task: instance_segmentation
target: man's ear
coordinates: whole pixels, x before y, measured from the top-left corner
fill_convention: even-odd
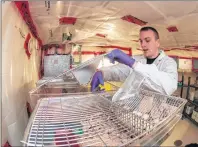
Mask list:
[[[158,38],[156,41],[156,46],[159,47],[160,45],[160,40]]]

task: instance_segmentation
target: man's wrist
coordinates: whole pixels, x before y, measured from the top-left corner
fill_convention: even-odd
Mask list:
[[[137,65],[137,64],[136,60],[131,67],[132,68],[134,69]]]

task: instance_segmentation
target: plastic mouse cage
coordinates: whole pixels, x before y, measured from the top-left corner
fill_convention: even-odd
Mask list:
[[[82,95],[91,93],[90,88],[90,82],[93,75],[97,70],[97,68],[101,62],[104,58],[103,54],[85,62],[77,67],[67,71],[55,77],[45,77],[40,80],[36,83],[37,87],[29,92],[30,96],[29,102],[32,109],[33,108],[35,107],[38,100],[42,98],[53,97],[64,97],[70,95]],[[106,83],[104,84],[111,88],[109,88],[108,92],[113,94],[119,87],[109,82],[104,82]],[[96,90],[96,93],[100,91],[98,90],[100,89]]]
[[[178,97],[164,95],[146,90],[141,87],[141,83],[144,81],[144,77],[136,73],[135,76],[129,76],[128,78],[121,88],[114,86],[111,91],[99,92],[90,93],[88,85],[84,84],[89,82],[97,66],[97,64],[104,56],[97,56],[94,60],[90,60],[82,65],[58,77],[64,79],[64,82],[58,82],[53,79],[39,86],[29,93],[33,103],[34,109],[25,132],[22,142],[24,146],[70,146],[74,147],[87,146],[128,146],[145,145],[150,146],[157,145],[164,137],[176,124],[180,120],[186,100]],[[90,76],[87,80],[82,77],[78,76],[78,74],[83,72]],[[136,83],[131,88],[127,88],[126,85],[130,82]],[[63,90],[56,91],[59,87],[65,89],[63,94]],[[118,97],[122,97],[122,99],[117,100]],[[116,100],[111,101],[116,96]],[[56,89],[55,92],[52,90]]]

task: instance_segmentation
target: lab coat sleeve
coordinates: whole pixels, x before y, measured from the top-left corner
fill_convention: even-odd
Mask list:
[[[145,83],[148,88],[149,86],[149,89],[152,89],[161,93],[169,95],[173,94],[173,93],[177,88],[178,74],[177,69],[177,65],[175,61],[173,59],[169,58],[164,62],[163,69],[159,71],[156,65],[154,64],[143,64],[138,62],[135,66],[134,69],[137,73],[138,72],[146,77],[146,79]]]
[[[132,69],[126,65],[122,64],[118,63],[120,64],[110,66],[108,67],[104,67],[100,68],[101,72],[102,70],[104,81],[124,81],[129,75]]]

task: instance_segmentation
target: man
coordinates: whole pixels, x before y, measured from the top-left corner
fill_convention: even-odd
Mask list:
[[[123,64],[112,65],[114,66],[108,67],[104,67],[95,73],[92,79],[91,86],[91,90],[94,91],[94,89],[98,87],[100,83],[101,84],[104,85],[104,81],[122,81],[126,79],[129,75],[129,74],[133,74],[133,70],[143,75],[146,79],[143,83],[143,85],[146,89],[158,92],[164,94],[171,95],[177,88],[178,73],[177,72],[177,65],[175,61],[171,58],[166,55],[165,55],[164,51],[160,50],[159,48],[160,44],[159,39],[159,35],[155,28],[149,27],[143,27],[140,31],[140,42],[144,55],[139,59],[132,58],[127,55],[123,52],[118,49],[116,49],[111,52],[107,55],[111,62],[117,61],[118,62]]]

